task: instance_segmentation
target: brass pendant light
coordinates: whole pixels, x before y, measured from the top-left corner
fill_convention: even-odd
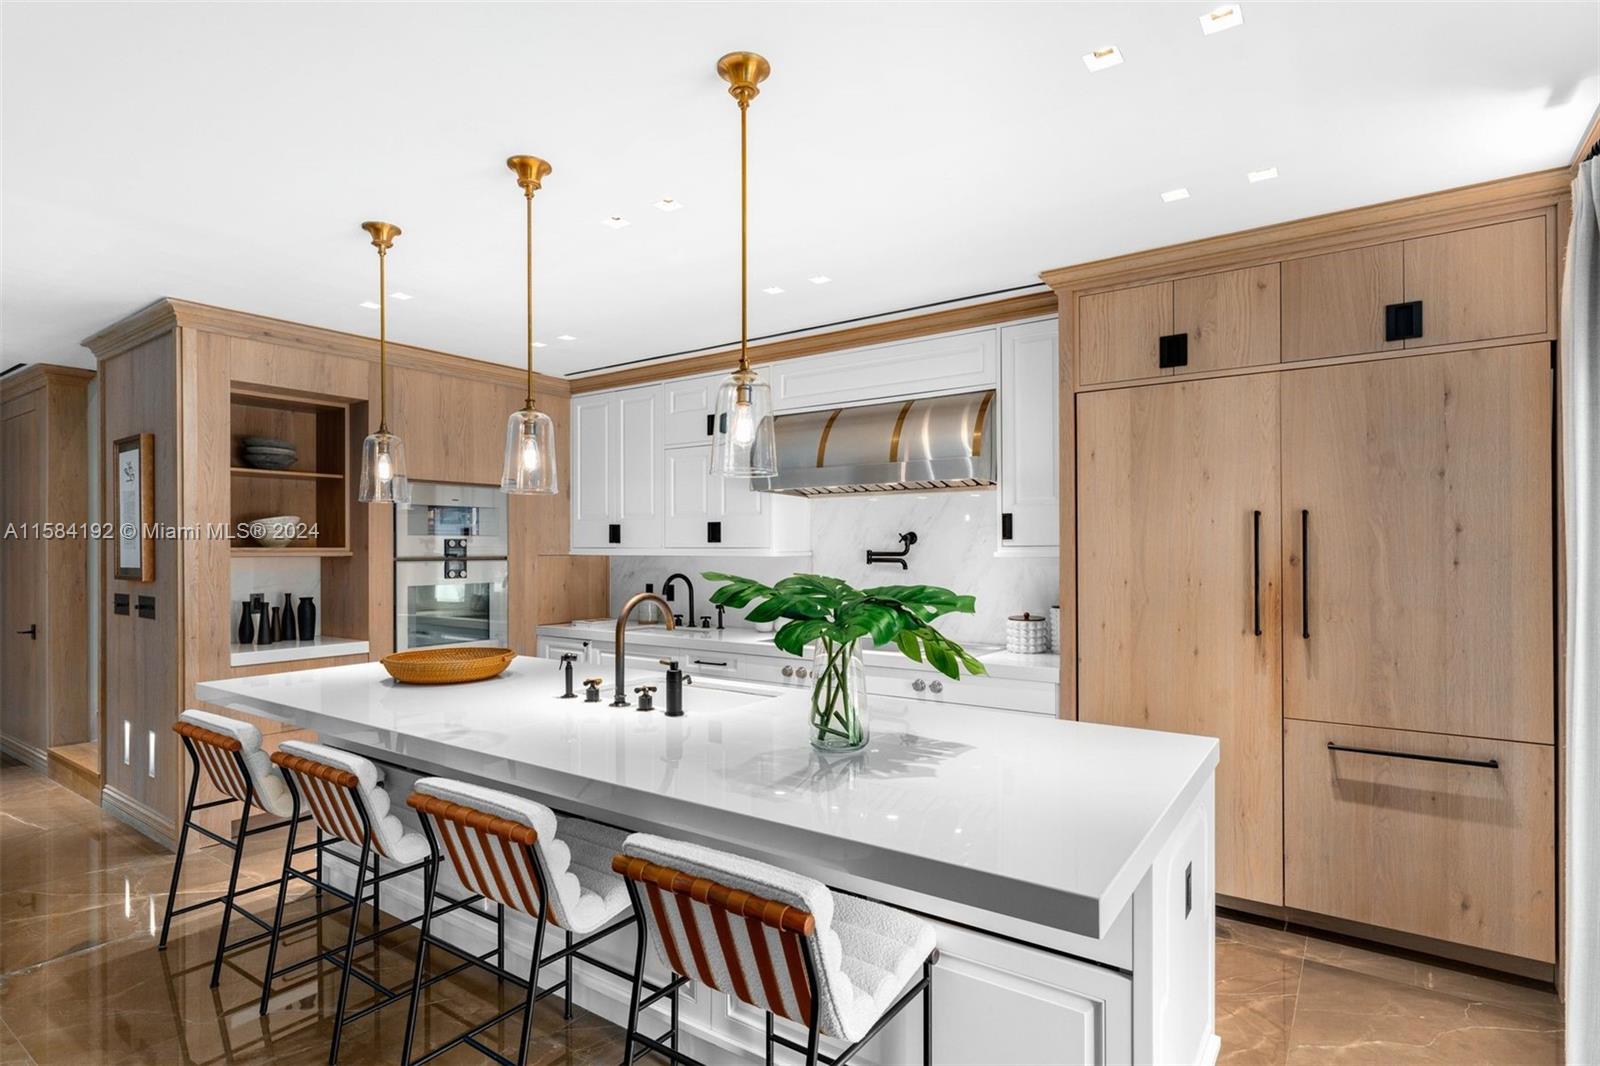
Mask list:
[[[558,491],[554,429],[550,416],[535,409],[533,365],[534,353],[533,284],[533,197],[552,168],[545,160],[529,155],[518,155],[507,159],[507,166],[517,175],[517,183],[523,191],[526,205],[526,232],[527,388],[524,408],[513,413],[507,423],[501,485],[502,491],[512,494],[555,495]]]
[[[770,386],[751,369],[748,356],[748,247],[747,116],[750,102],[759,94],[759,84],[771,74],[768,60],[752,52],[733,52],[722,57],[717,64],[718,73],[729,85],[729,92],[738,104],[740,115],[741,268],[740,281],[741,332],[739,361],[735,370],[720,386],[716,402],[711,470],[722,476],[744,478],[770,477],[778,472]]]
[[[378,251],[379,262],[380,360],[380,417],[378,430],[364,439],[362,450],[362,464],[358,497],[360,502],[409,504],[411,497],[410,485],[405,472],[404,444],[399,437],[389,431],[386,419],[386,394],[387,378],[386,355],[386,254],[402,230],[389,222],[369,221],[361,224]]]

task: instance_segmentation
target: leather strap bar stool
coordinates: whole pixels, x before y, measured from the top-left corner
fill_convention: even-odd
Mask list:
[[[260,1009],[265,1015],[273,980],[302,967],[329,961],[341,969],[329,1063],[336,1062],[345,1025],[405,997],[410,988],[390,989],[353,965],[356,948],[417,922],[417,918],[398,920],[385,928],[379,908],[379,885],[388,880],[430,868],[429,848],[421,834],[407,831],[391,811],[390,797],[381,785],[377,765],[361,756],[305,741],[285,741],[270,760],[283,771],[293,817],[287,854],[293,854],[295,831],[304,808],[332,848],[341,842],[360,851],[354,862],[355,882],[349,894],[325,881],[320,870],[315,877],[286,864],[273,921]],[[345,903],[300,921],[314,920],[334,911],[349,911],[349,926],[345,944],[280,968],[275,967],[281,935],[301,922],[283,925],[283,913],[289,881],[298,878],[340,898]],[[345,1010],[352,975],[375,991],[375,1001],[347,1015]],[[369,890],[373,906],[373,931],[360,936],[360,909]]]
[[[284,883],[281,877],[239,889],[238,879],[246,842],[250,837],[280,827],[277,821],[250,829],[252,811],[283,818],[297,817],[288,785],[262,749],[261,732],[250,723],[199,710],[185,710],[173,726],[188,753],[192,769],[158,949],[166,949],[173,917],[222,903],[223,913],[210,980],[211,987],[218,986],[224,954],[269,938],[273,929],[264,921],[237,902],[240,898]],[[179,908],[175,906],[188,838],[191,830],[233,851],[232,865],[226,893]],[[233,803],[241,804],[236,832],[231,839],[194,822],[195,813]],[[260,927],[261,932],[229,945],[230,922],[235,913]],[[195,804],[202,772],[222,798]],[[292,831],[290,849],[286,854],[285,867],[291,866],[294,853]]]
[[[401,1066],[424,1063],[464,1043],[498,1063],[520,1066],[527,1056],[536,1002],[546,996],[563,991],[565,1016],[570,1019],[573,960],[578,959],[633,984],[638,976],[583,952],[589,945],[636,922],[623,880],[612,872],[608,862],[625,838],[623,831],[577,818],[559,818],[545,805],[513,794],[439,777],[418,780],[407,804],[419,812],[430,849],[439,867],[427,876],[421,940],[418,949]],[[526,989],[526,999],[415,1059],[411,1058],[422,991],[456,971],[424,978],[429,948],[441,948],[490,973]],[[535,921],[530,969],[524,976],[508,971],[503,950],[496,964],[464,953],[462,947],[440,938],[433,930],[438,879],[448,869],[467,889]],[[485,1045],[480,1035],[521,1012],[521,1040],[514,1060]],[[563,964],[564,978],[542,990],[538,982],[542,966]],[[551,926],[565,933],[565,946],[545,956],[545,935]]]
[[[635,833],[613,859],[612,868],[623,876],[658,954],[680,983],[692,979],[766,1012],[765,1062],[772,1066],[775,1044],[804,1054],[807,1065],[843,1066],[916,996],[923,996],[923,1066],[931,1066],[933,968],[938,959],[935,932],[928,923],[897,909],[856,897],[837,894],[816,880],[760,862],[693,844]],[[637,1033],[639,1012],[660,996],[645,997],[635,977],[623,1063],[632,1062],[635,1043],[665,1056],[672,1065],[697,1062],[676,1050],[675,1031],[670,1044]],[[774,1014],[807,1027],[805,1045],[774,1032]],[[819,1052],[819,1038],[824,1033],[848,1044],[835,1058]],[[642,973],[644,940],[640,937],[636,973]]]

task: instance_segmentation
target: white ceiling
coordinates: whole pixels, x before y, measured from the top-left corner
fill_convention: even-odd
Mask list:
[[[80,338],[164,294],[350,331],[374,333],[375,258],[357,223],[382,217],[405,229],[391,257],[391,287],[416,297],[390,306],[391,336],[409,343],[516,364],[523,358],[521,199],[504,157],[539,153],[555,166],[537,202],[540,369],[563,373],[729,342],[737,337],[737,110],[713,68],[718,55],[742,47],[764,52],[775,70],[751,113],[752,333],[767,334],[1036,282],[1039,270],[1257,225],[1565,164],[1600,97],[1600,5],[1593,3],[1244,3],[1243,27],[1204,37],[1197,18],[1219,1],[1139,4],[5,4],[3,8],[3,280],[0,361],[89,362]],[[1079,56],[1109,42],[1126,53],[1124,65],[1090,75]],[[1244,173],[1273,165],[1281,178],[1251,186]],[[671,215],[649,206],[666,195],[687,205]],[[1192,198],[1166,205],[1158,194],[1180,185]],[[613,213],[633,221],[620,231],[599,224]]]

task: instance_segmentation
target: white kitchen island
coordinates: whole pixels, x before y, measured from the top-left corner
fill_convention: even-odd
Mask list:
[[[936,924],[942,953],[935,981],[935,1062],[943,1063],[1211,1062],[1219,1052],[1214,1030],[1213,778],[1219,746],[1213,739],[873,697],[869,748],[852,756],[817,755],[806,741],[806,693],[705,678],[686,689],[683,718],[558,698],[562,686],[557,663],[520,657],[497,679],[464,686],[399,686],[375,663],[200,683],[197,699],[317,730],[325,742],[379,759],[401,812],[411,775],[442,774],[520,792],[565,812],[734,850],[811,875],[837,888],[917,911]],[[684,1003],[685,1049],[712,1062],[759,1061],[763,1020],[758,1012],[697,987]],[[627,987],[580,965],[575,1002],[614,1020],[626,1018]],[[888,1064],[920,1059],[920,1024],[908,1015],[865,1049],[858,1061]],[[420,891],[385,886],[385,909],[414,914]],[[485,950],[474,925],[458,925],[464,946]],[[631,965],[631,945],[617,943],[615,958]]]

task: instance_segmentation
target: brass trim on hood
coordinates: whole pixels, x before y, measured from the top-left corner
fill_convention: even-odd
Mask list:
[[[898,415],[891,435],[888,459],[891,463],[898,462],[903,428],[915,400],[908,400],[903,405]]]
[[[981,456],[985,425],[987,416],[994,398],[994,392],[989,392],[982,399],[975,419],[971,447],[974,458]]]
[[[819,469],[825,467],[825,455],[829,437],[834,425],[842,412],[842,408],[836,408],[830,415],[820,434],[817,450],[816,465]]]

